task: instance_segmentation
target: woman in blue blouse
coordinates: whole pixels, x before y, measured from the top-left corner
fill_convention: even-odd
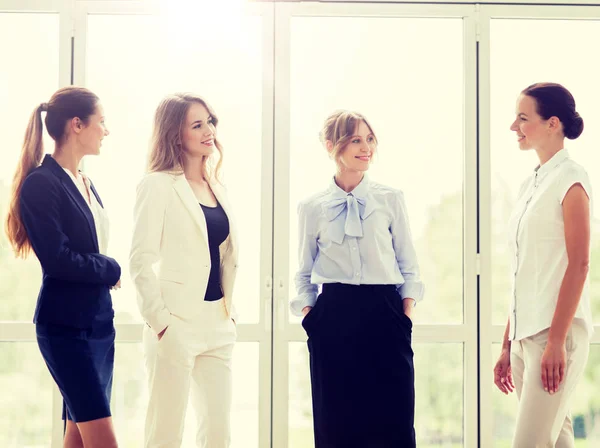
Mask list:
[[[326,120],[321,139],[338,169],[328,189],[305,200],[299,206],[299,270],[296,276],[297,297],[290,303],[294,315],[305,315],[302,324],[307,333],[310,357],[315,443],[316,448],[383,447],[416,447],[414,427],[414,372],[411,342],[412,322],[410,317],[413,305],[423,297],[423,287],[409,225],[405,202],[401,191],[370,181],[365,174],[377,149],[377,140],[366,118],[355,112],[341,111],[333,114]],[[318,284],[324,285],[318,295]]]

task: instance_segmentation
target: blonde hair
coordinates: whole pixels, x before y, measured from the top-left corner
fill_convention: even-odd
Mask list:
[[[30,173],[40,165],[44,153],[42,112],[46,112],[45,123],[48,133],[57,144],[63,140],[67,121],[77,116],[85,124],[87,124],[89,117],[95,113],[99,97],[87,89],[73,86],[67,86],[55,92],[48,103],[42,103],[33,110],[26,131],[18,165],[12,181],[8,215],[5,224],[5,232],[17,257],[26,258],[31,250],[31,244],[20,216],[20,194],[25,180]]]
[[[183,172],[184,160],[183,156],[184,150],[181,143],[188,111],[192,104],[197,103],[203,105],[207,110],[215,127],[218,123],[218,119],[214,111],[206,101],[199,96],[189,93],[175,93],[164,98],[156,109],[148,164],[148,171],[153,172],[159,171],[178,172]],[[220,155],[218,162],[213,166],[213,157],[204,158],[201,169],[203,178],[208,180],[214,177],[218,181],[223,158],[223,151],[222,146],[215,136],[214,143]]]
[[[360,122],[364,122],[371,132],[377,144],[377,139],[372,127],[366,117],[357,112],[344,110],[340,110],[333,113],[326,119],[323,127],[319,135],[321,142],[325,145],[327,141],[332,141],[333,147],[330,153],[331,158],[338,162],[344,149],[351,140]]]

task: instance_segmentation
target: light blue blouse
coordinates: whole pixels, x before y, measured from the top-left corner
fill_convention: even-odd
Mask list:
[[[402,298],[411,298],[418,302],[423,298],[424,286],[420,279],[420,272],[412,239],[403,192],[372,182],[365,176],[359,185],[349,194],[338,186],[333,179],[328,189],[300,203],[298,208],[299,222],[299,269],[295,278],[297,296],[290,302],[293,315],[302,316],[302,308],[316,304],[319,284],[329,283],[362,284],[395,284]]]

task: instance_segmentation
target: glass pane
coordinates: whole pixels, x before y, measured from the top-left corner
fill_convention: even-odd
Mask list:
[[[435,300],[435,306],[420,306],[415,315],[417,323],[462,323],[462,302],[463,140],[463,26],[462,19],[294,17],[291,23],[291,94],[290,167],[290,280],[294,278],[297,268],[297,205],[299,201],[325,188],[335,172],[335,167],[319,141],[318,134],[326,117],[335,110],[345,108],[357,110],[368,117],[379,139],[379,152],[370,171],[370,179],[404,191],[428,300]],[[290,297],[296,296],[294,281],[290,281]],[[435,122],[436,132],[431,132],[431,124]],[[431,107],[431,98],[435,98],[435,107]],[[340,36],[344,36],[344,44],[340,45]],[[430,178],[444,181],[429,182]]]
[[[142,347],[141,343],[118,343],[116,348],[115,369],[112,403],[112,409],[119,445],[125,448],[138,448],[143,439],[146,408],[148,400],[147,386]],[[258,343],[238,343],[234,350],[232,422],[232,448],[258,448]],[[193,407],[190,402],[186,419],[182,447],[195,446],[196,424]]]
[[[119,15],[90,15],[88,19],[87,62],[87,86],[99,95],[104,106],[110,135],[104,142],[102,157],[86,159],[86,167],[107,207],[111,220],[110,252],[123,266],[123,288],[113,295],[117,322],[140,321],[133,288],[127,268],[131,236],[135,189],[145,170],[154,111],[163,96],[175,92],[190,91],[205,97],[215,110],[219,118],[218,135],[224,147],[223,181],[227,187],[234,214],[239,219],[237,228],[241,245],[239,266],[235,289],[235,300],[242,323],[258,323],[261,254],[260,240],[262,129],[262,18],[253,16],[241,18],[234,33],[230,26],[218,27],[207,34],[197,32],[196,27],[175,29],[171,26],[164,26],[164,18],[153,16]],[[210,22],[210,17],[203,17],[203,22]]]
[[[514,431],[514,427],[518,405],[516,393],[513,393],[507,396],[500,392],[493,383],[493,369],[498,359],[501,349],[501,344],[492,344],[492,363],[488,376],[484,374],[482,380],[492,382],[493,394],[493,429],[494,447],[501,448],[510,448]]]
[[[233,381],[232,440],[231,448],[258,448],[259,438],[259,374],[265,375],[269,372],[259,372],[259,343],[243,342],[238,342],[234,350]]]
[[[597,386],[600,379],[600,345],[595,344],[590,347],[590,354],[584,375],[577,387],[573,397],[573,403],[571,409],[576,448],[591,448],[600,445],[600,424],[598,416],[600,415],[600,394]],[[516,393],[505,396],[493,384],[493,422],[494,448],[510,448],[513,436],[518,405]],[[490,381],[492,377],[491,373],[500,353],[501,344],[493,344],[493,353],[492,364],[489,377]]]
[[[309,362],[309,356],[306,343],[294,342],[289,344],[289,396],[288,413],[289,417],[288,430],[288,438],[289,448],[310,448],[314,447],[311,388]]]
[[[52,427],[52,400],[53,382],[35,342],[2,342],[0,346],[0,390],[4,391],[0,411],[0,446],[7,447],[45,448],[50,446]]]
[[[600,446],[600,391],[598,387],[600,383],[600,345],[595,344],[590,347],[590,352],[585,372],[583,378],[578,385],[574,396],[574,400],[572,408],[572,416],[577,448],[584,447],[590,448]]]
[[[463,345],[458,343],[413,343],[415,355],[415,379],[416,403],[415,426],[419,448],[447,447],[458,448],[464,446],[464,367]]]
[[[148,401],[147,381],[143,358],[142,343],[116,343],[115,352],[115,365],[111,403],[111,410],[119,444],[125,448],[139,447],[143,441],[146,408]]]
[[[0,13],[0,42],[13,44],[0,44],[0,121],[3,125],[2,138],[2,150],[0,154],[0,215],[4,229],[5,215],[10,199],[10,187],[23,142],[23,138],[29,118],[34,109],[42,102],[48,101],[50,97],[59,86],[59,14],[40,14]],[[37,259],[32,255],[25,261],[15,259],[3,229],[0,233],[0,295],[3,299],[3,305],[0,309],[0,320],[18,320],[31,321],[41,281],[41,271]],[[44,145],[46,152],[52,152],[54,147],[45,131]]]
[[[600,127],[593,125],[600,120],[600,112],[597,105],[600,101],[600,92],[597,88],[598,68],[595,59],[587,57],[588,49],[582,42],[597,42],[600,38],[600,21],[552,20],[518,20],[496,19],[491,21],[491,133],[492,187],[492,218],[493,320],[495,324],[505,324],[507,320],[512,274],[509,270],[509,256],[507,250],[507,223],[520,185],[539,163],[534,150],[522,155],[514,134],[508,129],[514,120],[516,100],[521,90],[536,82],[549,81],[561,83],[571,91],[577,103],[577,108],[585,121],[585,131],[576,141],[566,140],[565,147],[569,149],[571,157],[585,167],[589,174],[594,192],[600,191],[600,157],[596,149],[600,134]],[[591,300],[595,320],[600,321],[600,270],[592,268],[590,275],[591,281]],[[592,237],[592,266],[600,264],[599,209],[595,207]],[[519,69],[514,71],[515,49],[522,47],[523,42],[546,42],[526,57],[518,59]],[[569,64],[556,64],[556,55],[569,55]]]
[[[415,355],[415,387],[416,395],[415,428],[419,447],[462,447],[464,438],[463,433],[464,408],[463,403],[463,344],[435,344],[415,343],[414,347]],[[305,343],[289,343],[290,366],[289,376],[289,448],[308,448],[313,446],[312,407],[308,352]],[[433,364],[436,368],[432,369]]]

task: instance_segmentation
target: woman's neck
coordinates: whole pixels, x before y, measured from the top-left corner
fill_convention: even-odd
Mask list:
[[[75,149],[67,145],[60,147],[56,146],[54,151],[52,157],[59,165],[65,169],[69,170],[74,176],[77,176],[78,168],[82,158],[82,156],[78,155]]]
[[[356,188],[364,178],[364,172],[356,171],[346,171],[338,170],[334,178],[336,183],[340,188],[346,192],[350,192]]]

